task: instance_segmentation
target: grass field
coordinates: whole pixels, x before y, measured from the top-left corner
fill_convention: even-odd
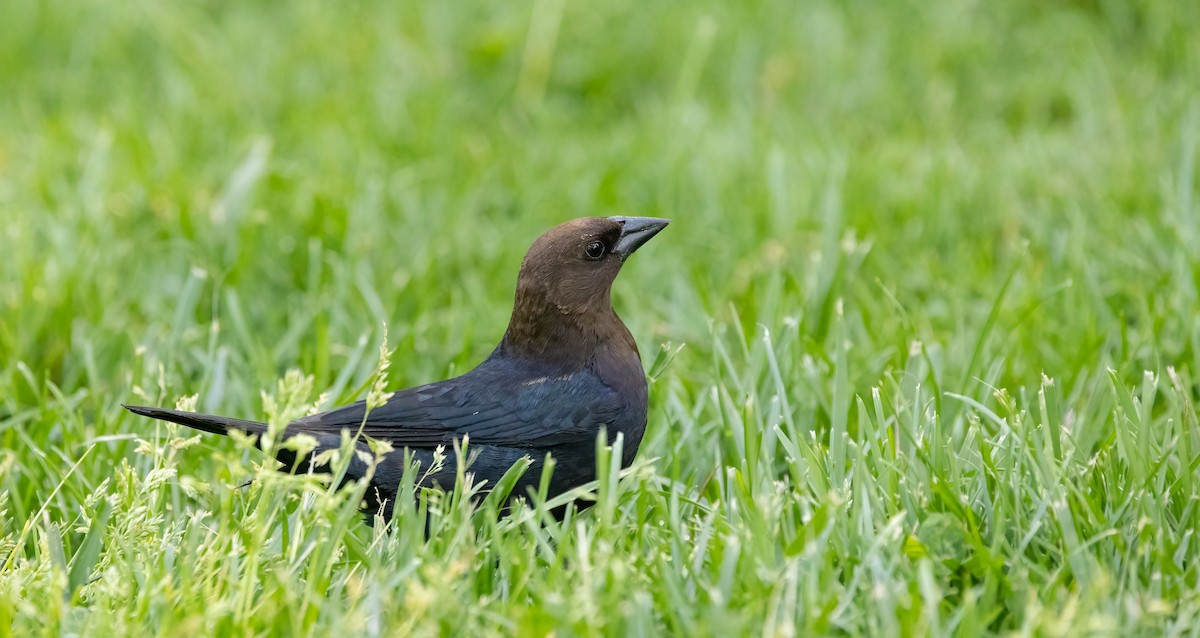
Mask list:
[[[0,634],[31,635],[1010,635],[1200,635],[1200,168],[1200,3],[1091,0],[987,2],[464,2],[460,3],[52,2],[0,2]],[[503,518],[470,507],[475,488],[404,503],[391,533],[354,515],[361,489],[332,493],[313,478],[281,475],[245,444],[167,427],[124,413],[119,402],[175,405],[252,418],[283,418],[357,399],[377,373],[386,323],[392,388],[460,374],[489,353],[503,332],[521,254],[551,224],[586,214],[667,216],[675,222],[627,264],[613,295],[652,375],[650,427],[632,471],[601,473],[591,509],[554,523],[543,499]]]

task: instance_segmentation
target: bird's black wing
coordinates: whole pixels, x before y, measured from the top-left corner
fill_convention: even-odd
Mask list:
[[[434,447],[468,435],[472,443],[517,447],[528,447],[591,442],[600,426],[616,422],[625,407],[622,397],[588,370],[582,370],[568,375],[533,377],[522,375],[490,374],[485,370],[478,375],[471,374],[434,384],[407,389],[394,393],[385,404],[367,412],[365,402],[358,402],[332,411],[303,418],[289,425],[286,434],[324,434],[361,431],[364,435],[406,447]]]

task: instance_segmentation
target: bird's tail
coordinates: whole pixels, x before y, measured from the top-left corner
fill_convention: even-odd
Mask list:
[[[225,435],[234,430],[253,436],[255,445],[261,448],[261,435],[267,432],[268,424],[260,422],[184,411],[122,404],[125,408],[136,414],[183,425],[206,432]],[[319,441],[316,450],[299,456],[296,451],[284,447],[274,450],[275,458],[285,465],[289,472],[305,471],[310,465],[309,461],[315,454],[338,446],[340,439],[334,436],[332,441]],[[355,474],[356,466],[352,463],[352,468],[347,474],[347,480],[358,478],[362,473]],[[328,465],[318,465],[311,468],[318,472],[329,472]]]
[[[160,420],[173,422],[206,432],[225,435],[234,430],[253,435],[255,445],[261,447],[261,435],[267,432],[267,423],[177,410],[121,404],[125,408],[136,414]],[[318,463],[314,460],[324,451],[338,448],[342,442],[339,434],[317,434],[317,448],[302,454],[285,446],[274,450],[275,458],[284,465],[286,471],[294,473],[309,471],[320,473],[331,473],[333,469],[328,461]],[[395,484],[399,482],[398,470],[393,474],[386,474],[383,484],[374,485],[364,497],[366,504],[364,512],[373,512],[382,507],[385,518],[391,518],[393,504],[396,498]],[[373,467],[356,454],[351,456],[340,482],[341,486],[361,478]],[[368,451],[366,443],[360,440],[356,445],[358,450]]]
[[[140,406],[122,405],[127,409],[136,414],[183,425],[199,430],[216,434],[227,435],[230,430],[235,430],[249,434],[264,434],[267,430],[267,424],[259,422],[205,414],[175,410]]]

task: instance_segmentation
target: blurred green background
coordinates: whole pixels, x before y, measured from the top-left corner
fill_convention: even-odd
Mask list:
[[[663,343],[687,344],[654,380],[650,430],[642,451],[664,480],[684,487],[730,538],[763,531],[740,523],[710,482],[728,472],[776,478],[807,499],[828,504],[835,536],[818,569],[752,583],[755,567],[704,561],[671,576],[686,584],[708,569],[723,594],[686,611],[654,597],[644,627],[684,631],[676,613],[717,631],[769,632],[761,606],[796,577],[831,595],[770,612],[810,632],[964,631],[968,597],[984,631],[1055,630],[1063,619],[1128,603],[1139,611],[1111,611],[1123,627],[1186,627],[1197,586],[1190,418],[1200,360],[1200,241],[1196,157],[1200,116],[1200,3],[1087,1],[947,2],[460,2],[456,3],[46,2],[15,0],[0,5],[0,486],[7,496],[4,551],[30,572],[0,592],[0,619],[54,616],[31,592],[60,592],[37,531],[60,525],[68,558],[81,542],[81,506],[124,458],[143,474],[158,465],[133,451],[155,426],[121,413],[118,402],[167,403],[196,393],[201,411],[261,417],[260,392],[297,367],[334,403],[349,401],[370,374],[384,323],[396,348],[389,380],[397,388],[462,373],[488,354],[504,331],[519,259],[537,234],[570,217],[620,214],[668,217],[674,224],[628,263],[613,299],[651,364]],[[914,540],[927,512],[947,511],[1006,567],[958,579],[930,571],[947,603],[882,610],[866,595],[856,528],[884,530],[893,514]],[[1061,516],[1017,531],[991,516],[1005,484],[1015,511],[1041,511],[1056,488],[1023,490],[1030,466],[983,470],[976,435],[1001,445],[1015,435],[986,426],[994,417],[1009,426],[1032,418],[1029,434],[1062,481],[1097,471],[1066,512],[1113,512],[1087,531]],[[837,496],[843,472],[881,476],[882,467],[864,463],[866,436],[911,413],[916,440],[937,441],[925,471],[895,461],[909,480],[927,486],[935,501],[905,501],[881,483],[874,512],[862,515],[859,486]],[[525,604],[546,605],[544,631],[621,633],[639,612],[605,605],[610,621],[578,624],[543,601],[490,591],[503,577],[475,574],[460,597],[502,616]],[[250,460],[227,441],[207,441],[172,461],[184,475],[236,483]],[[757,456],[730,421],[811,434],[816,461],[806,470],[773,438]],[[79,615],[63,627],[188,627],[185,615],[109,611],[99,626]],[[888,543],[896,586],[920,600],[926,577],[899,540]],[[684,540],[640,535],[644,504],[624,504],[624,533],[660,552]],[[1153,512],[1112,505],[1131,484],[1153,493],[1174,490]],[[1054,567],[1082,554],[1096,562],[1095,583]],[[1144,411],[1145,440],[1122,442],[1122,415]],[[170,484],[164,526],[183,520],[188,496]],[[65,594],[79,609],[118,607],[133,594],[91,599]],[[1139,519],[1156,520],[1158,545],[1138,551]],[[1133,405],[1120,399],[1147,369],[1156,375]],[[766,545],[755,549],[763,565],[790,564]],[[270,632],[235,612],[230,627]],[[339,617],[324,612],[302,631],[318,631]],[[1148,600],[1192,600],[1159,614]],[[670,577],[654,571],[642,585],[651,592]],[[1167,577],[1129,567],[1138,555]],[[432,610],[429,631],[454,630]],[[869,408],[875,387],[882,388],[882,413]]]
[[[1142,366],[1157,362],[1150,341],[1169,358],[1194,363],[1195,321],[1161,307],[1193,277],[1196,50],[1191,3],[606,3],[603,7],[557,2],[499,8],[489,4],[13,3],[4,11],[2,349],[67,386],[124,394],[137,345],[186,385],[202,376],[212,320],[225,320],[217,347],[236,359],[231,363],[251,384],[300,365],[318,374],[337,367],[321,358],[321,343],[351,344],[386,320],[405,338],[401,381],[444,373],[447,359],[464,366],[487,352],[502,330],[520,255],[534,237],[554,222],[588,214],[659,214],[679,221],[649,256],[634,262],[618,288],[618,303],[641,337],[703,342],[709,316],[726,317],[732,304],[743,321],[772,324],[783,314],[821,323],[833,279],[863,315],[861,330],[884,344],[914,338],[951,346],[978,332],[1000,285],[1024,254],[1008,306],[1025,306],[1037,347],[1011,353],[1006,363],[1017,380],[1098,358],[1124,319],[1138,321],[1137,358]],[[229,407],[247,408],[258,392],[227,387]],[[848,240],[866,255],[848,268],[834,264]],[[895,321],[894,297],[917,325]],[[1015,329],[1019,308],[1003,317]]]

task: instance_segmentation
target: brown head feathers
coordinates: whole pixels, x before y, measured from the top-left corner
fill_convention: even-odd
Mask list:
[[[642,217],[590,217],[570,221],[549,230],[535,241],[525,256],[519,273],[512,317],[501,347],[507,350],[552,357],[556,349],[565,348],[578,353],[585,353],[590,345],[606,339],[633,340],[611,307],[611,287],[625,259],[668,224],[668,220]]]

